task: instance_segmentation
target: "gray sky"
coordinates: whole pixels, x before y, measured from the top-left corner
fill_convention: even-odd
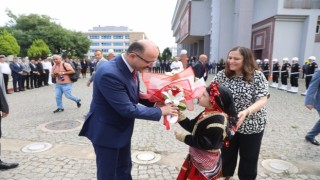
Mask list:
[[[74,0],[0,0],[0,26],[4,26],[9,19],[4,11],[7,9],[11,10],[16,15],[27,15],[32,13],[42,15],[47,15],[58,20],[55,21],[65,28],[77,31],[87,31],[93,27],[98,25],[105,26],[126,26],[135,31],[141,31],[145,32],[149,39],[155,42],[159,47],[161,51],[165,48],[175,45],[174,38],[171,29],[171,22],[177,0],[89,0],[91,1],[83,0],[84,1]]]

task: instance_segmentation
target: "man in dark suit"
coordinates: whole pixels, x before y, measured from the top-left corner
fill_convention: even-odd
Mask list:
[[[31,89],[36,88],[38,88],[38,77],[39,73],[37,69],[37,67],[35,63],[35,61],[36,60],[32,59],[31,58],[30,63],[29,65],[31,70],[30,73],[30,81]]]
[[[199,57],[199,59],[193,67],[194,72],[195,76],[195,77],[199,78],[199,79],[203,77],[206,82],[208,75],[208,70],[206,64],[207,60],[207,56],[203,54],[202,53]]]
[[[148,40],[140,40],[131,44],[126,53],[118,56],[108,62],[101,64],[94,77],[93,92],[93,98],[91,103],[90,110],[86,117],[85,122],[79,135],[84,136],[91,140],[96,154],[97,174],[98,180],[123,180],[121,179],[131,180],[131,169],[132,165],[131,158],[131,139],[133,131],[135,118],[157,121],[159,121],[162,115],[168,115],[166,114],[178,115],[178,109],[170,105],[163,106],[159,108],[154,106],[155,104],[143,99],[139,98],[139,78],[135,71],[144,71],[148,67],[152,67],[158,56],[159,52],[157,46]],[[145,105],[146,106],[139,105],[138,103]]]
[[[12,72],[13,84],[14,93],[15,92],[24,91],[24,88],[22,82],[22,75],[23,71],[21,70],[23,70],[22,66],[18,63],[18,57],[14,57],[13,60],[14,61],[10,64],[10,68]],[[18,87],[17,85],[18,82]]]
[[[1,122],[2,118],[4,118],[8,116],[9,112],[9,107],[6,98],[6,94],[4,82],[1,69],[0,67],[0,110],[2,114],[1,113],[0,120],[0,139],[2,134],[1,129]],[[20,164],[17,163],[7,163],[3,162],[0,158],[0,170],[5,170],[15,168]],[[0,156],[1,154],[1,142],[0,144]]]

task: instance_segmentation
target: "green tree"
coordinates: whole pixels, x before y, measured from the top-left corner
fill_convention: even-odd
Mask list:
[[[162,59],[164,60],[168,60],[172,58],[172,54],[169,48],[168,47],[164,49],[162,55]]]
[[[11,19],[7,25],[7,28],[17,40],[21,48],[20,56],[27,56],[28,49],[31,45],[34,39],[42,39],[48,46],[50,50],[53,54],[61,54],[65,57],[66,56],[75,56],[81,58],[88,52],[91,43],[89,39],[85,35],[80,32],[70,31],[55,23],[53,19],[48,16],[44,15],[39,15],[35,14],[15,16],[11,11],[7,10],[7,14]]]
[[[27,53],[30,58],[34,58],[36,59],[40,58],[45,59],[50,54],[50,50],[47,44],[41,39],[37,40],[34,40]]]
[[[19,46],[17,41],[13,35],[11,34],[6,30],[1,30],[0,33],[0,54],[7,55],[5,56],[12,55],[17,56],[19,54],[20,50],[20,46]]]

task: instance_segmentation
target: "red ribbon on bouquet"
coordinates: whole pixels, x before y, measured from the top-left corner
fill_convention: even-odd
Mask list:
[[[186,105],[186,109],[190,110],[190,111],[194,110],[193,99],[200,97],[204,92],[206,87],[203,78],[202,78],[195,82],[195,76],[192,67],[190,67],[178,73],[173,75],[157,74],[158,73],[144,72],[142,74],[142,79],[146,86],[146,93],[141,98],[147,99],[152,102],[164,102],[165,98],[162,92],[168,92],[168,90],[175,87],[179,87],[183,90],[184,100],[180,101]],[[167,130],[170,129],[170,125],[166,116],[164,118],[164,124]]]

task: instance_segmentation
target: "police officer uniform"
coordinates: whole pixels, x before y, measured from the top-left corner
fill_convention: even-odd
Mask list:
[[[306,91],[300,95],[302,95],[305,96],[307,92],[308,86],[309,88],[309,82],[310,84],[313,75],[315,71],[318,67],[317,63],[314,61],[316,61],[316,57],[314,56],[310,56],[308,59],[312,62],[308,64],[306,68],[306,77],[305,79]]]
[[[297,93],[298,91],[298,80],[301,69],[301,67],[299,63],[298,64],[298,59],[297,57],[293,57],[292,59],[292,63],[290,75],[290,78],[291,88],[287,91],[293,93]]]
[[[289,73],[288,73],[291,66],[289,62],[287,61],[290,60],[286,57],[284,58],[283,59],[283,64],[281,68],[281,82],[282,84],[280,88],[278,89],[283,90],[285,90],[286,92],[287,88],[287,81]]]

